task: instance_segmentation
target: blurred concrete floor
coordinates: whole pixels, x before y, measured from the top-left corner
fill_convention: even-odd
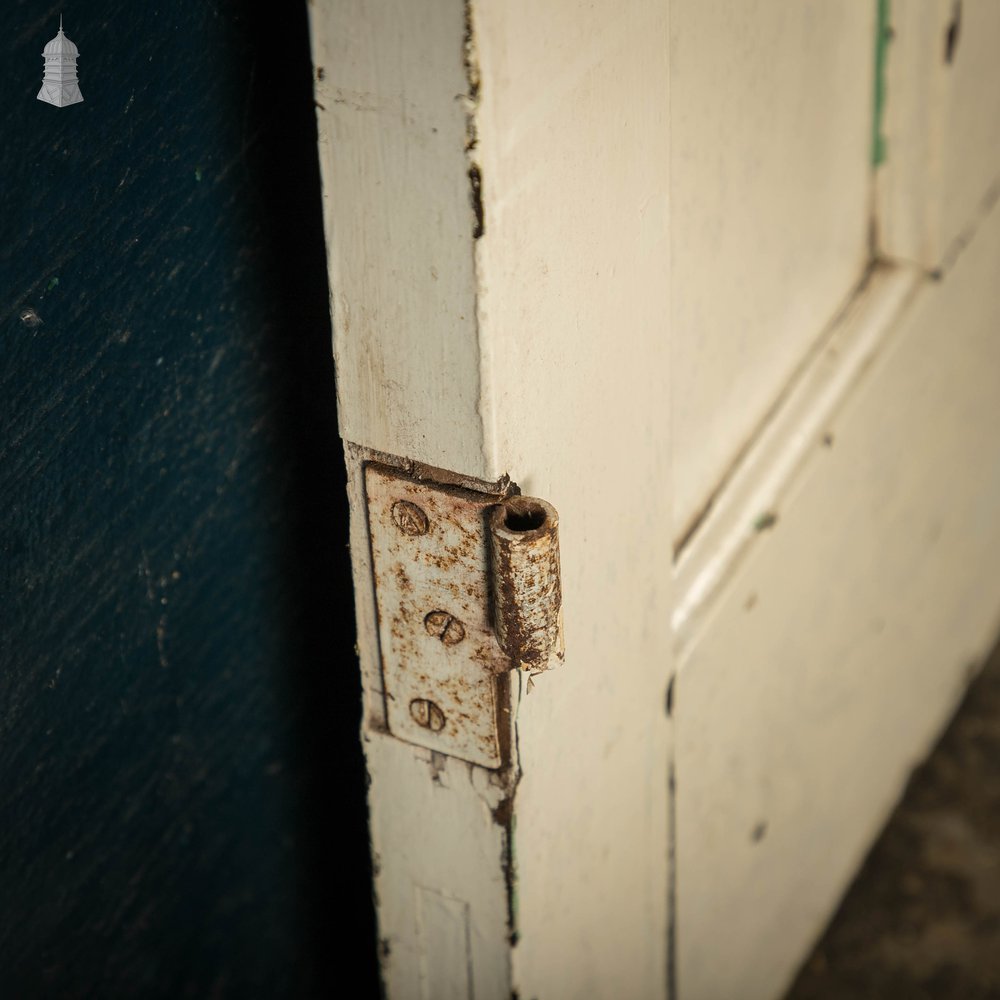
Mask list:
[[[930,758],[914,774],[904,796],[811,957],[806,962],[785,1000],[981,1000],[1000,997],[1000,646],[970,688],[958,712]]]

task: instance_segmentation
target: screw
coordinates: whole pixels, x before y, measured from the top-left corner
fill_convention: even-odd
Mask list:
[[[425,629],[429,634],[438,638],[446,645],[454,645],[460,642],[465,636],[465,628],[463,623],[446,611],[436,610],[426,615],[424,621]]]
[[[415,536],[426,534],[429,528],[429,522],[426,514],[420,507],[409,501],[401,500],[394,503],[391,511],[393,520],[397,527],[406,535]]]
[[[433,702],[427,699],[418,698],[412,700],[409,705],[411,717],[420,726],[435,732],[440,732],[445,724],[445,716],[439,707]]]

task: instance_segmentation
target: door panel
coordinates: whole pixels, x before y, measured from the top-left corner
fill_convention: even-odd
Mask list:
[[[997,234],[983,220],[951,274],[935,284],[916,266],[872,259],[877,4],[610,2],[476,4],[436,0],[429,14],[396,0],[322,1],[311,7],[341,413],[348,470],[382,968],[390,997],[443,993],[552,998],[776,997],[831,908],[913,763],[940,726],[997,619],[1000,587],[977,585],[1000,548],[993,520],[996,453],[984,429],[996,423],[992,330],[999,305],[987,278],[998,256]],[[461,485],[488,507],[512,488],[547,499],[559,511],[566,663],[534,679],[514,670],[500,706],[513,720],[510,760],[469,762],[405,741],[384,680],[380,606],[367,521],[366,466],[374,461],[431,488]],[[674,578],[675,540],[687,538]]]
[[[884,73],[885,103],[880,127],[885,152],[878,174],[878,233],[880,249],[888,257],[909,259],[935,272],[950,266],[1000,193],[1000,67],[995,56],[1000,30],[1000,7],[991,0],[939,0],[933,3],[916,0],[894,0],[889,10]]]
[[[680,661],[676,701],[677,830],[680,997],[774,998],[792,978],[891,808],[914,763],[927,752],[995,638],[1000,619],[1000,520],[1000,447],[994,429],[1000,420],[1000,294],[995,278],[1000,252],[1000,213],[994,210],[944,283],[923,280],[858,385],[827,425],[828,445],[820,437],[778,501],[779,518],[734,572]]]
[[[351,478],[360,653],[365,687],[373,850],[376,854],[383,972],[391,997],[421,996],[421,954],[432,937],[423,901],[443,897],[467,908],[476,996],[662,996],[667,986],[667,722],[663,701],[670,660],[669,614],[670,498],[666,452],[668,375],[667,8],[658,0],[622,5],[571,1],[471,6],[462,1],[344,3],[311,4],[317,91],[341,414]],[[559,511],[565,642],[573,661],[532,680],[515,672],[506,706],[517,721],[511,763],[497,770],[466,763],[397,740],[387,724],[365,522],[363,464],[374,459],[434,483],[450,479],[495,496],[503,474]],[[441,226],[464,213],[440,255]],[[424,363],[436,370],[425,384],[417,370]]]
[[[672,441],[675,539],[686,535],[716,487],[796,369],[860,280],[869,256],[875,3],[779,2],[730,3],[723,0],[675,0],[670,4],[671,40],[670,140],[672,264],[671,349]]]

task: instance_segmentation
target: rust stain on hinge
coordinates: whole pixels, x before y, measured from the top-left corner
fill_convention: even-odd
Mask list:
[[[561,662],[563,654],[557,513],[548,502],[512,494],[516,488],[505,476],[488,492],[468,490],[465,477],[423,467],[404,470],[370,462],[364,468],[386,719],[389,733],[408,742],[494,770],[511,761],[512,705],[511,672],[518,667],[533,674]]]
[[[500,865],[506,886],[509,941],[513,946],[519,939],[515,799],[521,775],[515,707],[534,675],[564,661],[558,513],[546,500],[523,496],[507,475],[492,483],[407,460],[381,455],[363,465],[387,727],[394,737],[431,750],[431,780],[440,783],[444,754],[467,761],[470,777],[480,767],[490,771],[489,783],[501,792],[492,805],[490,819],[502,830]]]
[[[562,636],[562,605],[558,529],[558,514],[550,504],[537,498],[518,496],[506,500],[491,511],[489,520],[492,568],[492,608],[496,633],[501,647],[516,666],[535,672],[548,669],[562,662],[564,655]]]

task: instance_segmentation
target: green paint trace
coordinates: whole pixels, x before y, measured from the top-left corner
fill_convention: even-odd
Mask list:
[[[776,513],[772,511],[767,511],[760,514],[753,522],[753,527],[756,532],[764,531],[772,527],[776,524],[778,518]]]
[[[883,131],[886,90],[886,51],[892,36],[892,30],[890,24],[890,0],[876,0],[877,12],[875,56],[872,155],[872,167],[880,166],[886,159],[886,141]]]

